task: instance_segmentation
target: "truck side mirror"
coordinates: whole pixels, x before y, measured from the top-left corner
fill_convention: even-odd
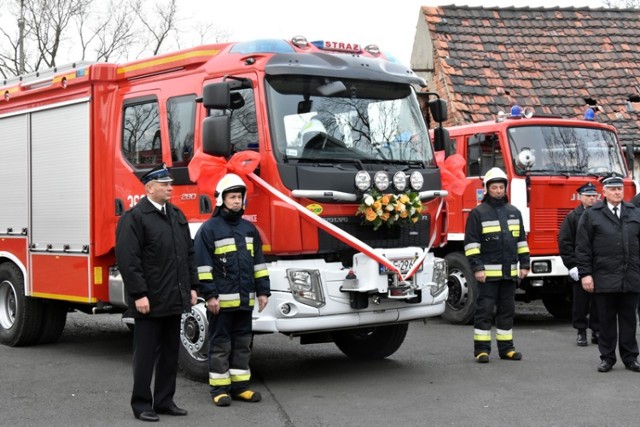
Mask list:
[[[230,121],[229,116],[225,115],[207,117],[203,122],[202,127],[202,147],[205,154],[216,156],[229,157],[231,153],[230,132]]]
[[[456,149],[454,141],[450,139],[448,130],[440,126],[434,129],[434,148],[436,151],[445,150],[445,157],[448,157],[456,152]]]
[[[445,100],[439,99],[434,99],[429,101],[429,109],[431,113],[432,117],[435,122],[440,123],[447,121],[448,117],[447,103]]]
[[[204,107],[208,109],[216,109],[220,110],[229,109],[231,105],[231,92],[229,83],[225,81],[225,82],[214,83],[204,86],[202,99]]]

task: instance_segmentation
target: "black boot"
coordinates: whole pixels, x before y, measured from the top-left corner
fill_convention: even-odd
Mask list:
[[[588,345],[587,338],[587,334],[585,329],[581,329],[579,330],[578,330],[576,342],[578,346],[586,346]]]
[[[597,331],[592,331],[592,335],[591,342],[593,344],[598,344],[599,342],[599,332]]]

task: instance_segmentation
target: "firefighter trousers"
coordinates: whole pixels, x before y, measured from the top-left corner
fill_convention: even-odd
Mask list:
[[[247,390],[251,375],[249,365],[252,340],[252,310],[221,310],[217,316],[208,311],[209,333],[209,376],[210,391],[213,397],[223,393],[234,396]]]
[[[514,350],[512,326],[515,312],[515,296],[516,282],[512,280],[496,280],[477,284],[478,294],[475,307],[474,328],[474,356],[483,353],[491,354],[491,329],[494,317],[494,308],[495,310],[496,340],[500,356],[505,356],[509,351]]]
[[[572,317],[572,323],[574,328],[578,330],[585,330],[589,327],[592,331],[599,332],[600,328],[598,313],[595,304],[593,294],[584,290],[580,281],[575,281],[571,280],[573,288]]]

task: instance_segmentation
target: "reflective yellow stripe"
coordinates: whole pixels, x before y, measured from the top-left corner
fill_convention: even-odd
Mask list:
[[[229,372],[226,372],[222,374],[211,372],[209,374],[209,384],[212,386],[219,386],[230,385],[231,383]]]
[[[231,378],[224,378],[216,379],[210,378],[209,381],[209,385],[212,386],[221,386],[230,385],[231,383]]]
[[[238,299],[236,300],[224,301],[220,301],[219,304],[221,308],[239,307],[240,305],[240,300]]]
[[[496,332],[496,339],[500,341],[504,341],[511,340],[513,339],[512,330],[503,330],[497,329]]]
[[[494,233],[498,233],[501,231],[501,227],[498,225],[499,226],[495,226],[483,227],[482,232],[482,234]]]
[[[520,236],[520,232],[519,229],[517,230],[512,231],[512,236],[516,238],[518,238]]]
[[[247,249],[250,253],[253,258],[254,255],[254,248],[253,243],[247,243]]]
[[[466,251],[465,250],[465,255],[468,256],[476,255],[480,254],[480,249],[478,248],[472,248],[474,249],[470,249]]]
[[[474,340],[477,341],[491,341],[491,331],[489,330],[474,329]]]
[[[264,277],[268,277],[269,275],[269,274],[268,270],[264,269],[264,270],[255,271],[254,274],[254,278],[257,279]]]
[[[213,274],[210,272],[203,272],[199,273],[199,280],[213,280]]]
[[[485,270],[485,273],[486,277],[501,277],[502,275],[502,271],[500,270]]]
[[[230,373],[231,379],[232,382],[249,381],[251,377],[251,375],[250,370],[249,370],[230,369]]]
[[[518,248],[517,253],[520,254],[528,253],[530,252],[528,246],[526,247],[522,247]]]
[[[233,245],[229,245],[218,247],[214,250],[214,255],[219,255],[237,251],[237,248],[235,244],[231,244]]]

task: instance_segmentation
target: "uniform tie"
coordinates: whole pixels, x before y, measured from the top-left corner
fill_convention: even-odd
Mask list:
[[[619,219],[618,212],[618,207],[616,206],[613,207],[613,212],[616,218]]]
[[[166,215],[166,211],[165,206],[164,204],[161,208],[161,211],[163,215]]]

